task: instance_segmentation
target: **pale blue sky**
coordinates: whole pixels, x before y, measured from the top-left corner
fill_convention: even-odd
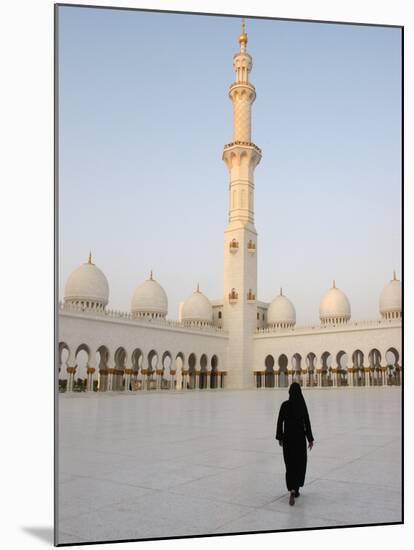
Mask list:
[[[128,310],[134,288],[147,278],[151,268],[169,296],[169,318],[177,318],[178,303],[191,294],[197,283],[211,300],[223,296],[223,231],[227,221],[227,171],[221,158],[223,145],[232,138],[232,108],[226,92],[234,79],[231,59],[238,49],[239,18],[60,7],[59,12],[59,87],[60,159],[59,197],[60,297],[68,274],[93,252],[94,261],[106,274],[110,287],[110,308]],[[316,323],[320,298],[334,279],[350,300],[354,320],[378,317],[378,295],[395,270],[401,275],[401,42],[399,29],[390,28],[248,19],[246,24],[253,63],[251,79],[258,93],[253,109],[253,141],[264,151],[255,175],[255,214],[258,239],[258,298],[270,302],[281,287],[295,305],[298,323]]]

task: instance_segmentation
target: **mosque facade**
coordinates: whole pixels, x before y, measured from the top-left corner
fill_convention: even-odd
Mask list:
[[[228,91],[233,107],[233,141],[224,146],[223,158],[229,174],[229,218],[224,233],[224,291],[222,299],[210,301],[198,287],[180,306],[178,321],[167,320],[168,298],[166,292],[153,275],[136,289],[128,312],[108,310],[109,284],[103,272],[94,264],[90,255],[88,261],[73,271],[67,279],[63,299],[58,308],[58,347],[57,351],[60,391],[84,390],[91,391],[211,390],[285,387],[295,379],[305,387],[321,387],[386,386],[400,384],[402,367],[401,350],[402,307],[401,284],[395,273],[379,297],[379,317],[369,321],[351,321],[351,307],[347,296],[333,283],[320,302],[320,323],[312,326],[296,326],[296,311],[291,301],[281,291],[270,304],[257,300],[257,260],[258,238],[254,221],[254,171],[262,156],[260,148],[252,142],[251,133],[252,105],[256,97],[255,87],[250,81],[252,59],[247,50],[247,35],[243,25],[238,51],[232,60],[236,76]],[[80,385],[79,355],[88,357]]]

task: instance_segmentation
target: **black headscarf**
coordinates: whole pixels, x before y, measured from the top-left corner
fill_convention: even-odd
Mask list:
[[[306,404],[302,392],[300,384],[294,381],[289,388],[289,403],[292,414],[296,419],[304,418],[306,411]]]

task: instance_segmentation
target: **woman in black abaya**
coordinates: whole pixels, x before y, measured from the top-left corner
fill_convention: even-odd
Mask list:
[[[290,493],[289,505],[294,505],[296,498],[300,496],[299,490],[304,484],[306,469],[307,459],[306,438],[308,441],[310,450],[312,449],[314,440],[312,433],[309,416],[305,401],[303,397],[300,385],[294,381],[289,388],[289,400],[283,402],[280,408],[277,424],[276,438],[283,447],[283,455],[286,468],[286,480],[287,488]]]

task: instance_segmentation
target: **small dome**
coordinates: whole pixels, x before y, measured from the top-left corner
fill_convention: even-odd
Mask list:
[[[379,302],[380,312],[383,317],[388,319],[397,318],[401,318],[402,306],[402,294],[401,283],[396,277],[395,271],[393,277],[393,278],[384,288],[381,293]]]
[[[287,297],[283,295],[281,288],[280,293],[272,302],[268,308],[267,313],[267,321],[268,325],[281,328],[291,327],[295,325],[296,321],[296,312],[293,304]]]
[[[337,324],[347,322],[351,316],[351,309],[349,301],[347,297],[340,289],[336,288],[335,281],[333,281],[333,287],[325,294],[320,303],[320,319],[323,324]]]
[[[64,297],[65,303],[70,303],[80,305],[84,307],[94,307],[103,308],[107,305],[109,297],[109,286],[105,275],[96,265],[92,263],[92,258],[90,253],[88,262],[81,265],[69,275],[65,286]]]
[[[137,317],[160,317],[165,318],[168,312],[168,301],[167,296],[164,290],[158,282],[154,280],[151,272],[150,278],[136,288],[132,298],[131,309],[132,314]]]
[[[200,291],[198,285],[196,290],[184,303],[181,312],[181,318],[184,323],[211,324],[213,317],[213,311],[212,306],[208,298]]]

